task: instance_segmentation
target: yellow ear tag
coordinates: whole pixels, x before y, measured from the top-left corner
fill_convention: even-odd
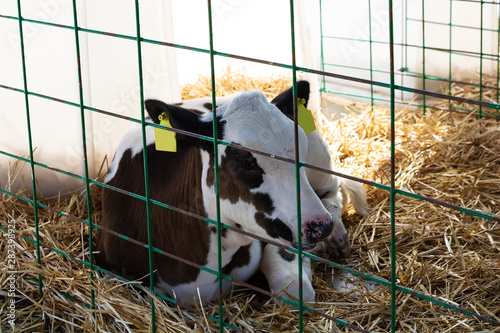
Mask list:
[[[305,100],[305,99],[298,98],[298,111],[297,109],[298,115],[298,125],[304,130],[305,134],[308,134],[315,130],[316,130],[316,128],[312,114],[311,110],[307,109],[304,105],[306,101]]]
[[[161,151],[176,152],[176,133],[174,132],[159,128],[155,128],[155,144],[156,150]],[[172,128],[170,123],[169,118],[167,113],[163,112],[158,118],[160,121],[160,125],[167,127]]]

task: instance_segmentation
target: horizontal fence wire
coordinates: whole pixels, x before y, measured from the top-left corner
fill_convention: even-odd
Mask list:
[[[135,41],[139,40],[142,42],[156,45],[160,45],[203,53],[210,54],[209,49],[195,47],[163,41],[114,33],[78,27],[78,30],[87,33],[102,35]],[[481,106],[488,107],[493,109],[500,110],[500,104],[455,96],[445,94],[433,91],[398,85],[394,85],[394,89],[405,92],[411,92],[420,95],[431,96],[436,98],[456,101]],[[350,81],[378,87],[390,89],[391,85],[389,83],[352,76],[305,67],[300,66],[296,66],[296,70],[301,72],[315,74],[342,80]],[[293,69],[293,65],[234,54],[222,52],[214,50],[213,55],[246,61],[289,69]],[[20,19],[16,17],[4,15],[0,15],[0,18],[14,19],[34,23],[68,29],[74,29],[74,27],[70,26],[29,19]],[[3,84],[2,87],[8,87]],[[17,89],[12,87],[8,88]]]
[[[420,200],[462,212],[489,220],[500,222],[500,217],[495,215],[490,214],[456,205],[440,200],[396,188],[397,193],[411,198]],[[323,168],[303,162],[299,163],[307,168],[340,177],[358,182],[390,192],[390,186],[350,175],[341,172]],[[258,154],[270,158],[275,159],[293,164],[296,162],[292,159],[243,146],[235,143],[226,142],[222,140],[217,140],[218,144]],[[213,138],[174,128],[166,127],[153,123],[146,122],[147,126],[158,128],[206,141],[214,142]],[[34,165],[44,168],[81,180],[85,180],[85,177],[39,162],[33,161]],[[0,150],[0,154],[25,162],[29,163],[30,159]],[[120,189],[98,181],[89,178],[89,182],[104,188],[120,191]],[[141,196],[133,194],[127,191],[123,192],[140,199]],[[138,122],[138,119],[127,117],[131,121]]]
[[[301,247],[295,249],[222,223],[219,217],[215,221],[149,198],[147,189],[145,197],[90,179],[88,173],[88,163],[86,155],[84,110],[86,110],[128,120],[135,123],[141,124],[143,132],[143,149],[146,145],[144,138],[146,125],[173,131],[182,135],[188,135],[203,140],[214,142],[215,152],[218,144],[229,146],[283,161],[295,164],[297,168],[305,167],[353,180],[388,191],[393,195],[398,194],[428,202],[490,220],[500,222],[500,217],[468,209],[435,199],[422,196],[396,188],[391,179],[391,187],[301,162],[298,155],[295,160],[278,156],[218,140],[217,135],[212,138],[189,132],[165,127],[148,122],[144,117],[144,105],[141,106],[141,120],[90,107],[85,105],[82,91],[78,40],[79,32],[104,35],[136,41],[139,56],[142,42],[195,51],[209,54],[212,60],[212,71],[214,56],[221,56],[291,69],[294,76],[294,91],[296,95],[296,83],[295,72],[300,71],[370,85],[371,89],[375,86],[396,90],[413,92],[418,94],[498,109],[500,109],[500,104],[452,96],[435,92],[376,81],[372,79],[363,79],[325,71],[296,66],[295,61],[291,65],[214,51],[212,43],[210,50],[142,38],[140,34],[140,26],[138,8],[138,2],[136,0],[137,36],[129,36],[78,27],[75,0],[73,0],[74,12],[74,26],[69,26],[22,18],[20,0],[18,0],[18,17],[0,15],[0,18],[17,20],[19,25],[23,65],[24,85],[22,89],[0,84],[0,88],[11,90],[24,94],[26,107],[30,154],[29,159],[0,150],[1,154],[30,164],[32,172],[32,187],[36,188],[35,165],[85,181],[87,205],[90,205],[89,188],[91,184],[126,194],[146,202],[148,207],[153,204],[185,214],[216,225],[220,236],[220,229],[224,228],[282,248],[317,261],[392,288],[393,291],[398,290],[495,325],[500,325],[498,321],[475,313],[446,302],[441,301],[395,284],[395,278],[390,282],[335,263],[302,251]],[[79,103],[72,102],[29,91],[24,56],[23,31],[22,22],[42,24],[75,31],[80,88],[79,95]],[[28,99],[29,95],[51,100],[80,108],[82,125],[85,172],[85,177],[34,161],[31,137],[29,103]],[[151,239],[145,244],[93,223],[91,217],[91,207],[87,206],[88,220],[82,219],[41,203],[37,198],[35,189],[33,193],[33,199],[27,198],[0,188],[1,193],[32,204],[35,216],[36,240],[21,235],[25,239],[36,244],[38,265],[42,269],[40,259],[40,248],[46,248],[90,268],[91,280],[91,304],[83,304],[90,309],[96,309],[92,285],[94,270],[114,276],[141,289],[140,285],[108,271],[93,264],[91,247],[88,261],[77,258],[40,242],[39,237],[37,212],[39,208],[51,210],[59,214],[79,221],[89,227],[89,242],[92,247],[92,230],[97,229],[116,235],[148,249],[150,256],[150,286],[147,290],[158,297],[195,313],[198,311],[154,291],[152,257],[152,252],[171,257],[176,257],[152,246]],[[302,304],[273,294],[269,292],[222,274],[220,267],[215,271],[178,257],[175,259],[219,276],[219,281],[226,279],[305,310],[322,316],[344,326],[362,332],[368,331],[336,318],[334,318]],[[233,329],[238,328],[223,322],[223,312],[220,300],[219,305],[220,318],[210,318],[220,324],[220,330],[226,327]],[[43,283],[39,273],[38,283],[40,298],[43,294]],[[155,329],[154,302],[152,298],[151,302],[153,331]],[[213,108],[215,109],[215,84],[213,80],[212,85]],[[141,84],[141,101],[143,101],[142,75],[138,74]],[[71,295],[58,291],[64,297],[71,299]],[[391,78],[397,75],[392,68]],[[147,176],[147,158],[145,158],[145,168]],[[293,20],[293,3],[291,3],[292,18]],[[141,57],[138,66],[141,72]],[[1,225],[0,230],[7,231]],[[301,310],[298,318],[302,318]],[[216,79],[213,72],[212,80]],[[146,188],[148,183],[146,178],[145,182]],[[395,102],[394,96],[390,101]],[[391,46],[397,45],[390,42]]]

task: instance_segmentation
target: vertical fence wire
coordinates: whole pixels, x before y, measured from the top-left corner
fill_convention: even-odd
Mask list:
[[[405,81],[405,77],[404,73],[408,72],[409,68],[408,56],[409,52],[408,51],[409,47],[408,42],[408,21],[409,23],[408,16],[408,0],[404,0],[404,7],[402,11],[403,16],[402,21],[403,31],[402,42],[403,40],[402,49],[402,74],[401,85],[403,85],[404,87]]]
[[[406,20],[404,14],[406,11],[407,0],[400,0],[401,9],[400,9],[399,13],[401,16],[400,20],[401,28],[399,48],[400,52],[400,62],[398,71],[400,72],[400,77],[399,83],[404,86],[404,80],[405,76],[404,73],[406,70],[405,60],[406,36]],[[404,92],[400,91],[400,100],[404,101]]]
[[[303,264],[302,241],[301,191],[300,182],[300,167],[299,137],[297,91],[297,78],[296,73],[297,71],[295,45],[295,30],[294,7],[293,0],[290,0],[290,27],[291,49],[292,71],[292,85],[293,83],[292,103],[294,119],[294,133],[295,155],[295,167],[297,215],[297,241],[298,253],[297,257],[298,281],[298,300],[299,322],[299,332],[303,332],[303,313],[304,309],[303,298],[303,279],[302,268]]]
[[[224,277],[222,273],[222,227],[220,205],[219,176],[219,169],[218,146],[219,142],[218,137],[219,133],[218,132],[216,108],[216,86],[215,77],[214,46],[212,14],[212,4],[211,0],[207,0],[208,27],[209,37],[209,52],[210,62],[211,84],[211,97],[213,117],[212,116],[213,128],[213,140],[214,146],[213,150],[214,156],[214,180],[216,205],[217,239],[217,267],[218,293],[219,331],[222,333],[224,330],[224,320],[223,295],[222,289]]]
[[[373,64],[373,46],[372,23],[373,25],[372,18],[372,9],[371,0],[368,0],[368,13],[369,41],[369,76],[371,81],[373,81],[373,71],[374,73]],[[374,104],[374,86],[370,84],[370,97],[371,109],[373,112]]]
[[[26,116],[28,137],[29,157],[31,176],[31,183],[33,191],[33,205],[35,228],[36,255],[38,267],[41,269],[41,262],[39,222],[37,191],[34,155],[33,142],[32,138],[31,123],[27,77],[26,60],[23,25],[23,18],[21,8],[21,0],[17,0],[18,19],[20,39],[20,44],[22,64],[23,79],[24,97]],[[43,299],[43,283],[41,273],[38,273],[38,289],[40,299]]]
[[[136,39],[139,88],[139,97],[141,116],[142,144],[143,150],[144,181],[145,185],[145,196],[146,214],[148,249],[149,273],[149,289],[152,295],[154,292],[154,267],[153,244],[153,237],[151,221],[151,203],[150,192],[149,173],[148,160],[147,145],[145,111],[144,97],[143,74],[142,51],[142,44],[140,18],[140,7],[139,0],[134,0],[135,6],[136,32]],[[151,311],[151,329],[153,333],[156,332],[156,321],[155,298],[151,297],[150,303]]]
[[[324,73],[325,69],[324,46],[324,42],[323,23],[323,11],[322,0],[319,0],[319,18],[320,38],[320,48],[321,56],[320,54],[321,60],[321,69]],[[324,75],[321,77],[322,87],[321,85],[321,89],[324,93],[326,90],[326,78]]]
[[[421,17],[422,46],[421,44],[422,52],[422,89],[426,91],[426,34],[425,7],[425,0],[421,0]],[[426,95],[422,95],[422,103],[423,113],[425,116],[427,110]]]
[[[500,84],[500,6],[497,6],[497,18],[496,22],[497,26],[496,37],[497,44],[496,45],[496,54],[495,52],[496,58],[495,70],[496,74],[496,88],[497,86],[496,95],[496,103],[499,103],[500,93],[500,89],[498,89],[498,88]],[[497,116],[498,114],[498,109],[497,111]]]
[[[396,205],[396,191],[395,180],[396,176],[395,167],[396,160],[395,159],[395,88],[394,41],[393,1],[389,0],[388,4],[389,20],[389,42],[390,80],[390,113],[391,121],[390,138],[391,144],[390,148],[391,152],[390,165],[390,207],[391,249],[390,253],[391,273],[391,332],[396,332],[396,292],[397,288],[396,277],[396,233],[395,229],[396,221],[395,213]]]
[[[78,18],[76,0],[72,0],[73,12],[74,34],[75,42],[76,60],[78,83],[78,90],[80,107],[80,113],[82,136],[82,145],[84,168],[85,187],[87,216],[88,221],[89,235],[88,237],[89,243],[88,247],[90,268],[89,272],[90,282],[91,304],[91,310],[95,310],[94,272],[93,253],[93,228],[92,209],[91,204],[89,176],[88,159],[87,147],[86,126],[84,101],[83,86],[80,51],[80,42],[78,26]],[[95,319],[95,311],[92,314]]]
[[[452,44],[453,32],[453,0],[449,0],[449,49],[452,50],[453,42]],[[448,56],[448,94],[451,94],[452,84],[452,59],[453,53],[449,51]],[[448,108],[451,109],[451,100],[448,100]]]
[[[484,3],[482,0],[480,3],[480,32],[479,30],[480,36],[479,41],[480,45],[479,66],[479,100],[483,100],[483,58],[484,54],[483,51],[483,47],[484,25],[483,27],[484,21]],[[482,107],[480,104],[479,109],[479,118],[483,117],[482,111]]]

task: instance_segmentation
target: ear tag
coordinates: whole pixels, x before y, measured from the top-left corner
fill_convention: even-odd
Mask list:
[[[174,132],[159,128],[155,128],[155,146],[156,150],[161,151],[176,152],[176,133]],[[158,118],[160,121],[160,125],[167,127],[172,128],[171,123],[170,125],[169,117],[167,113],[163,112]]]
[[[298,102],[297,104],[298,108],[297,113],[298,111],[298,125],[304,130],[305,134],[308,134],[315,130],[316,130],[316,128],[312,114],[311,110],[307,109],[304,105],[305,105],[305,99],[298,98]]]

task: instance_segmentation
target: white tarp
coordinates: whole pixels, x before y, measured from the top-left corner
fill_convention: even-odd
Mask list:
[[[80,32],[80,50],[84,104],[94,108],[140,118],[140,107],[137,41]],[[28,91],[79,104],[79,88],[74,30],[33,23],[23,22]],[[84,172],[80,108],[55,101],[30,95],[29,106],[35,161],[83,176]],[[153,97],[172,102],[180,99],[175,57],[175,52],[165,47],[142,44],[143,68],[143,85],[146,98]],[[80,27],[131,36],[136,36],[136,24],[134,3],[117,0],[78,2],[78,22]],[[0,88],[0,151],[29,158],[28,137],[24,93]],[[116,146],[124,132],[132,123],[96,113],[85,111],[87,147],[90,177],[95,178],[105,154],[111,159]],[[23,77],[18,20],[0,19],[0,84],[23,90]],[[141,36],[155,40],[172,41],[173,34],[170,3],[163,0],[148,0],[141,3]],[[73,26],[73,9],[71,0],[21,1],[23,18]],[[38,166],[35,170],[38,190],[45,196],[57,195],[59,191],[83,183],[77,179]],[[29,190],[31,186],[30,165],[16,163],[16,159],[0,154],[0,187],[5,188],[9,179],[16,178],[11,190],[16,191],[23,183]],[[18,17],[16,1],[2,1],[0,5],[1,14]]]

